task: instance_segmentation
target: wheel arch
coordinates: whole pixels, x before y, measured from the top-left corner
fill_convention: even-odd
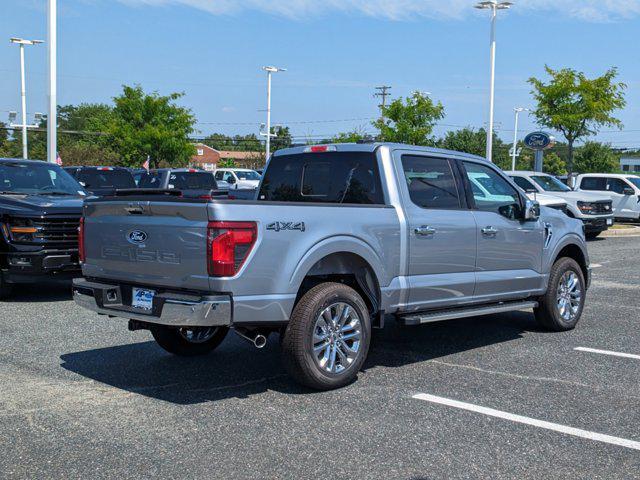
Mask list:
[[[381,301],[380,274],[373,264],[377,256],[371,252],[357,248],[351,248],[347,250],[329,249],[311,256],[304,263],[306,267],[297,269],[295,280],[297,287],[296,303],[309,290],[320,283],[331,281],[346,284],[358,292],[366,303],[373,318],[381,313]]]
[[[576,261],[579,265],[582,271],[585,281],[588,282],[589,276],[589,260],[585,249],[577,243],[571,242],[567,242],[560,246],[554,256],[552,265],[556,263],[561,258],[568,257]]]

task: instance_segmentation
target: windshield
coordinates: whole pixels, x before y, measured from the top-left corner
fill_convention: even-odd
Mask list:
[[[53,165],[37,161],[33,161],[30,163],[0,163],[0,192],[7,194],[30,194],[53,195],[72,195],[74,196],[85,195],[83,188],[70,175],[57,165]]]
[[[554,177],[548,176],[532,176],[531,178],[544,190],[550,192],[567,192],[572,190],[560,181]]]
[[[170,174],[168,187],[169,189],[188,190],[213,190],[217,188],[213,174],[205,172],[174,172]]]
[[[632,183],[632,184],[638,188],[640,188],[640,178],[636,177],[627,177],[627,180]]]
[[[80,170],[77,177],[79,181],[83,183],[89,190],[94,189],[129,189],[136,188],[135,182],[131,173],[125,170],[111,170],[87,169],[85,170]]]
[[[236,171],[235,173],[239,180],[252,180],[259,181],[261,177],[260,176],[257,172],[253,171]]]

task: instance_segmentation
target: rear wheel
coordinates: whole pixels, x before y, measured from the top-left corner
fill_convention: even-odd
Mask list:
[[[202,327],[182,328],[176,329],[162,326],[158,326],[151,329],[151,332],[158,345],[170,353],[180,356],[196,356],[208,354],[220,345],[228,333],[228,327]]]
[[[9,297],[12,293],[13,287],[11,284],[6,283],[2,274],[1,272],[0,274],[0,299],[4,299]]]
[[[295,380],[304,385],[319,390],[328,390],[342,387],[355,379],[365,360],[368,353],[371,331],[369,311],[361,297],[354,289],[339,283],[323,283],[313,288],[303,296],[295,307],[282,339],[283,362],[288,372]]]
[[[547,293],[540,299],[539,307],[535,309],[535,317],[539,324],[545,328],[554,331],[565,331],[574,329],[581,316],[584,307],[586,292],[586,286],[583,273],[577,262],[570,258],[565,257],[556,261],[551,270]]]

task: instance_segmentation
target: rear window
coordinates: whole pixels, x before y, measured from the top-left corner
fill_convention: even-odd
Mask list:
[[[169,177],[168,188],[170,189],[187,190],[213,190],[217,188],[213,173],[201,172],[172,172]]]
[[[368,152],[331,152],[276,156],[272,157],[267,170],[257,199],[267,201],[308,202],[350,204],[383,204],[384,200],[382,192],[375,154]]]
[[[582,178],[580,187],[582,190],[597,191],[606,191],[607,178],[601,177],[585,177]]]
[[[93,188],[106,189],[129,189],[136,188],[135,182],[131,173],[125,170],[80,170],[76,178],[85,185],[89,189]]]

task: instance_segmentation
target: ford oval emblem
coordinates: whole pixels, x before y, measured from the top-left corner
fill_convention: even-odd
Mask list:
[[[146,232],[139,230],[134,230],[129,232],[127,236],[127,240],[131,243],[136,244],[141,244],[145,242],[147,240],[148,236]]]

